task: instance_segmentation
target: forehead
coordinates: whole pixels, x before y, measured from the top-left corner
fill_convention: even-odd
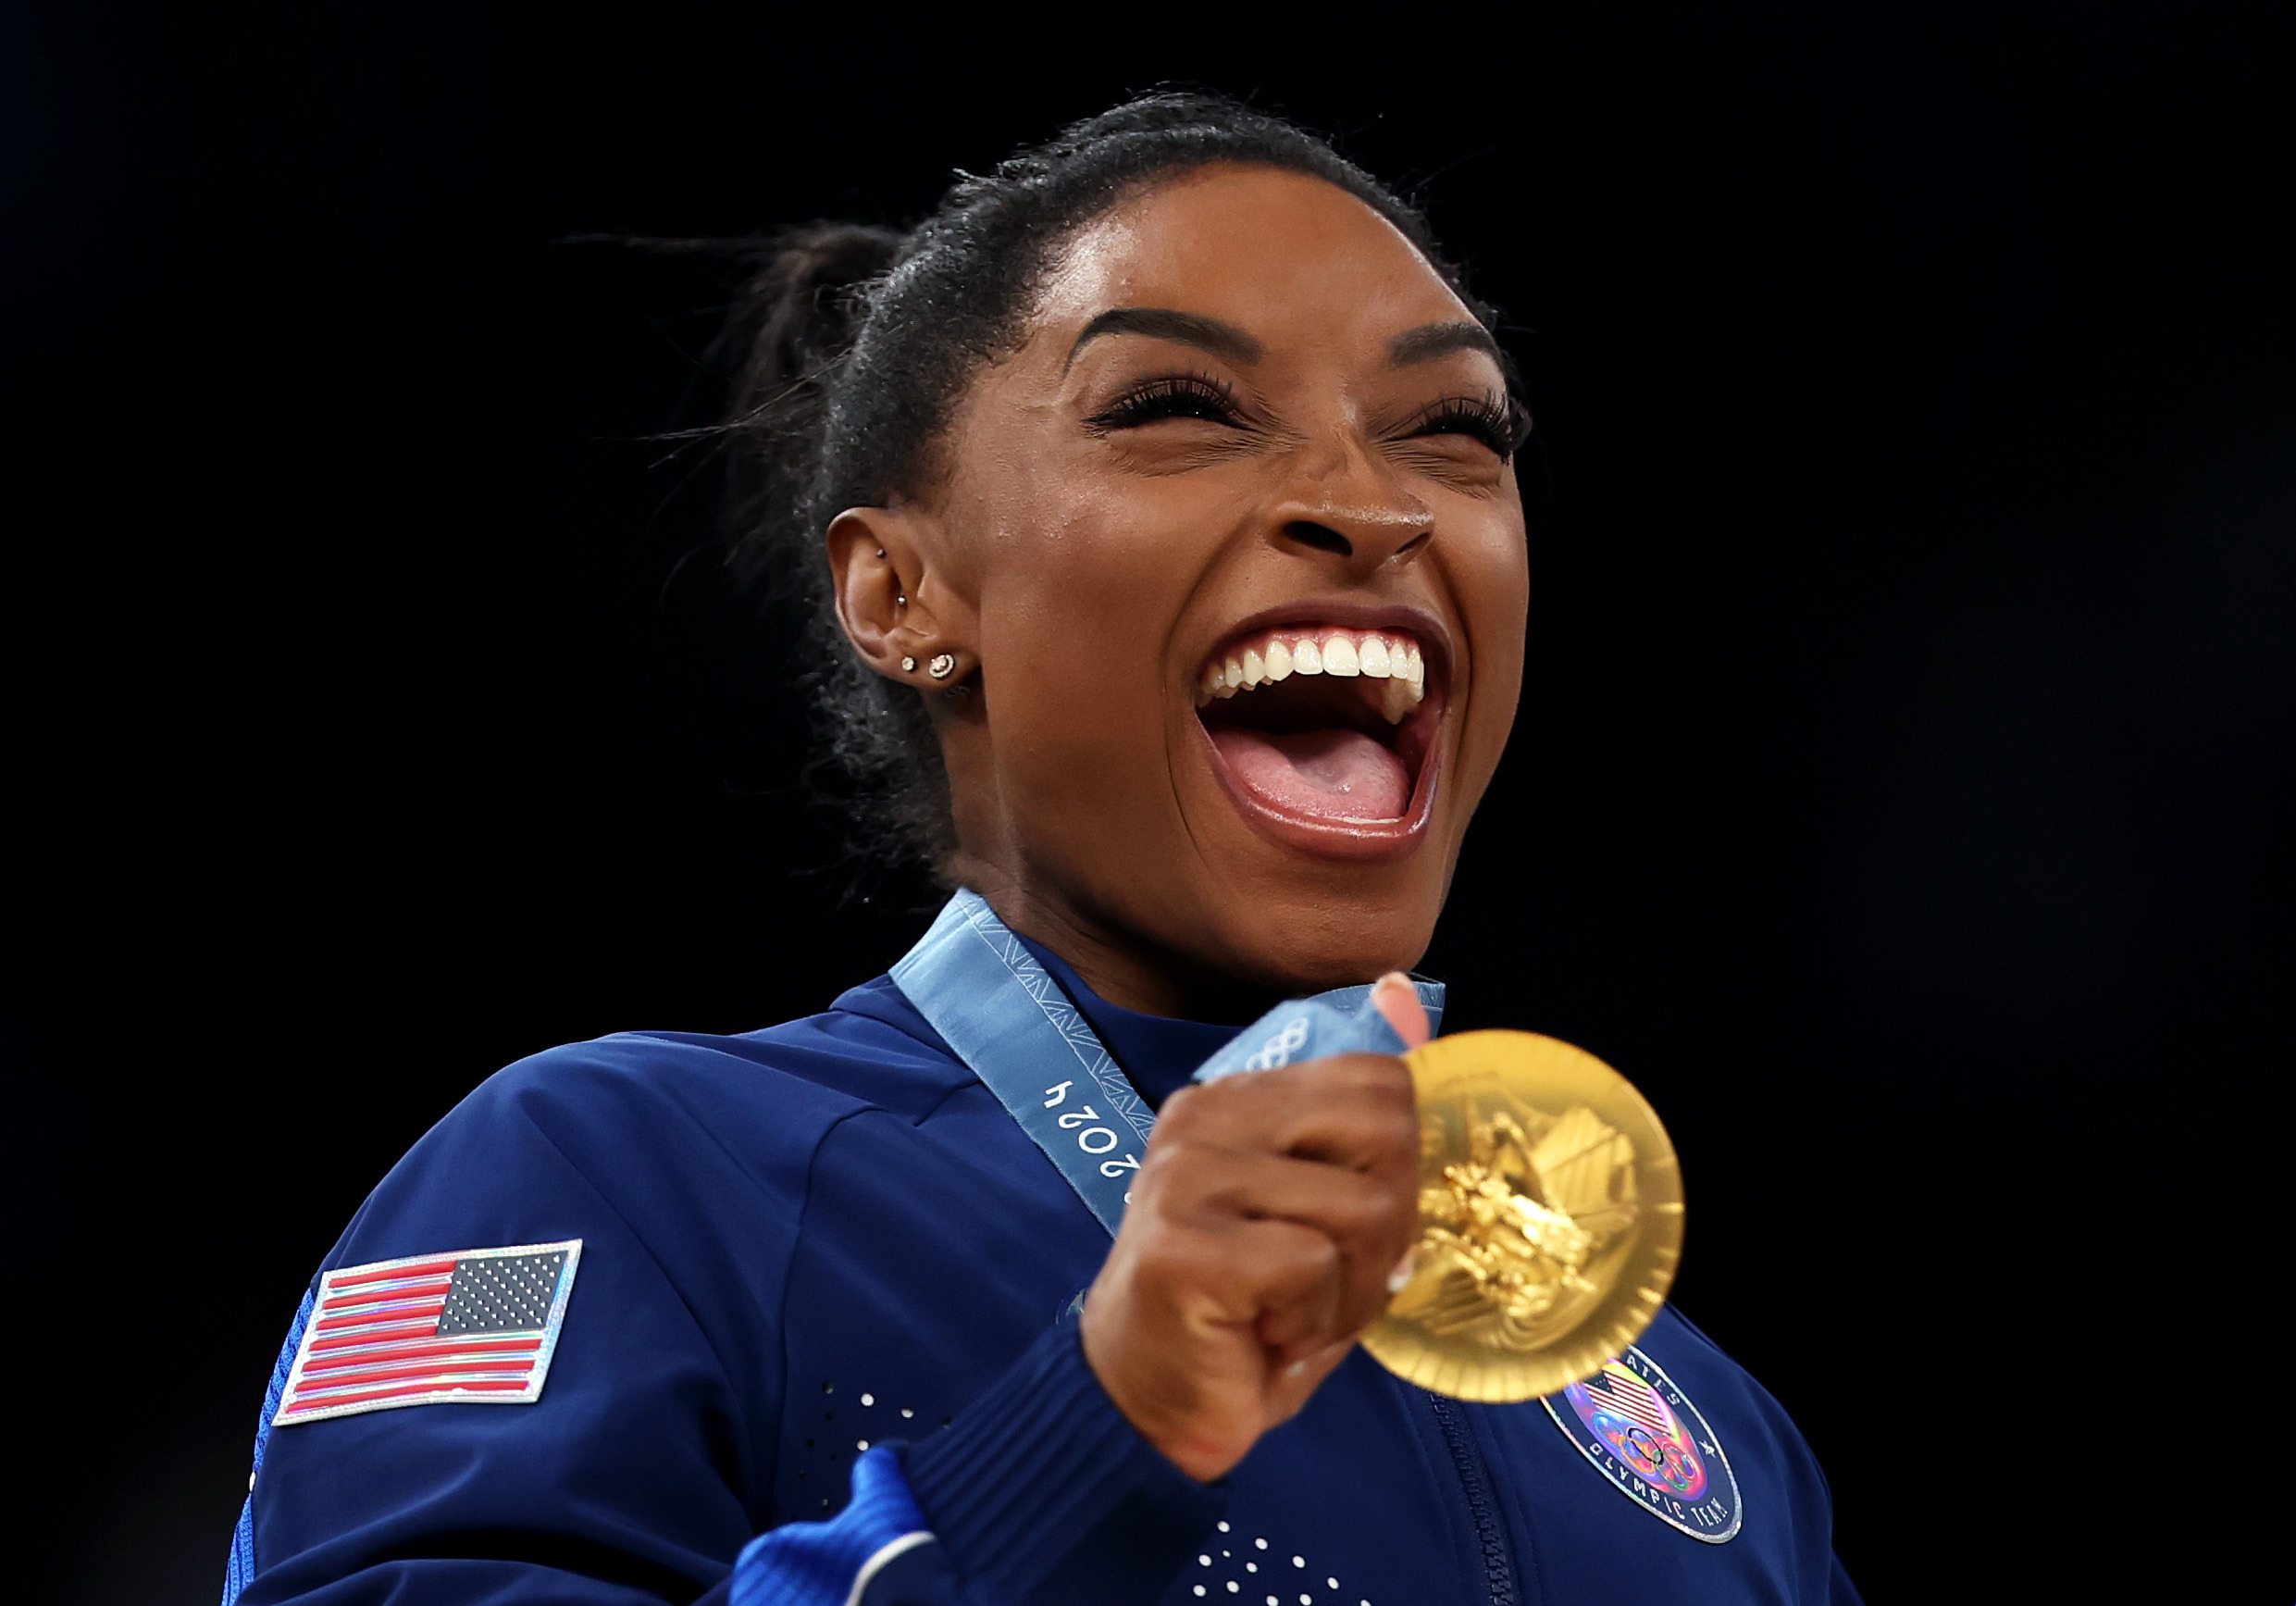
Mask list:
[[[1112,306],[1152,305],[1210,316],[1236,324],[1275,345],[1295,338],[1383,342],[1387,335],[1431,322],[1471,319],[1465,305],[1404,235],[1363,203],[1320,178],[1277,170],[1215,167],[1161,182],[1086,226],[1073,241],[1046,286],[1036,320],[1040,332],[1052,335],[1075,329]]]

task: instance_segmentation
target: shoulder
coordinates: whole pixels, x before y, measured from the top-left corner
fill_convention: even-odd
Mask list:
[[[1806,1537],[1816,1533],[1831,1542],[1831,1491],[1815,1453],[1785,1406],[1743,1364],[1670,1304],[1664,1307],[1636,1348],[1659,1367],[1720,1438],[1740,1482],[1750,1486],[1748,1501],[1795,1513]]]
[[[1755,1377],[1752,1372],[1673,1305],[1663,1306],[1636,1348],[1664,1369],[1669,1378],[1701,1402],[1712,1401],[1715,1408],[1743,1423],[1760,1423],[1763,1433],[1801,1456],[1808,1451],[1784,1406]]]
[[[1695,1379],[1716,1398],[1731,1398],[1769,1424],[1799,1448],[1802,1439],[1785,1408],[1751,1371],[1675,1306],[1664,1305],[1638,1347],[1661,1360],[1677,1379]]]
[[[552,1138],[578,1142],[592,1134],[608,1135],[620,1149],[652,1139],[676,1143],[735,1138],[775,1150],[867,1109],[921,1117],[971,1075],[888,980],[882,977],[847,992],[826,1012],[752,1032],[727,1035],[639,1029],[553,1048],[515,1062],[477,1088],[423,1142],[452,1139],[457,1128],[532,1126]]]
[[[632,1031],[551,1049],[518,1061],[491,1076],[420,1139],[377,1188],[329,1264],[428,1251],[397,1247],[399,1239],[540,1230],[543,1222],[614,1214],[645,1239],[691,1234],[698,1213],[723,1215],[729,1201],[747,1197],[772,1215],[794,1213],[807,1191],[821,1144],[847,1118],[875,1112],[919,1121],[971,1077],[886,978],[847,992],[825,1013],[743,1035]]]

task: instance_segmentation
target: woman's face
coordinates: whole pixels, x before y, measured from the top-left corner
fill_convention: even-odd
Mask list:
[[[1501,371],[1481,326],[1409,243],[1372,210],[1322,181],[1278,171],[1215,168],[1158,186],[1083,231],[1051,277],[1021,349],[980,376],[953,417],[937,495],[911,516],[919,605],[979,669],[976,695],[938,704],[962,851],[960,870],[1018,928],[1050,943],[1115,1002],[1169,1013],[1247,1006],[1249,991],[1310,991],[1415,964],[1430,939],[1468,822],[1499,757],[1518,703],[1526,605],[1525,544]]]

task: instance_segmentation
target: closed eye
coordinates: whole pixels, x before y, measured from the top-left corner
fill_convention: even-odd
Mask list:
[[[1172,418],[1199,419],[1235,427],[1243,424],[1243,417],[1234,399],[1232,386],[1205,375],[1189,374],[1160,377],[1146,380],[1123,392],[1110,406],[1086,419],[1086,426],[1098,434],[1141,427]]]
[[[1528,413],[1512,395],[1488,393],[1447,396],[1430,403],[1412,417],[1400,433],[1407,439],[1449,434],[1467,436],[1484,446],[1506,463],[1530,436],[1532,421]]]

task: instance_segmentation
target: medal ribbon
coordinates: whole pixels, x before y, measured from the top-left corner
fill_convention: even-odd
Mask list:
[[[1119,1226],[1155,1117],[1072,1000],[982,898],[968,889],[954,895],[919,943],[891,969],[894,982],[1049,1159],[1112,1236]],[[1196,1074],[1200,1080],[1351,1051],[1400,1052],[1401,1043],[1369,1004],[1370,986],[1359,984],[1281,1006],[1246,1030]],[[1439,1025],[1444,991],[1442,984],[1413,977],[1433,1027]]]

